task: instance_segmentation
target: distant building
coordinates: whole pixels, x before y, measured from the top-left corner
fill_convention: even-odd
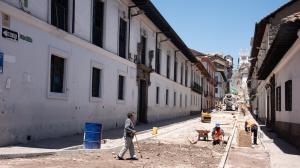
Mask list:
[[[299,103],[300,97],[300,91],[298,86],[300,86],[300,56],[300,1],[296,0],[292,0],[264,18],[256,24],[251,53],[251,65],[248,78],[248,84],[252,109],[258,109],[258,115],[260,120],[265,122],[267,126],[277,132],[279,136],[285,138],[291,143],[300,148],[300,141],[297,140],[300,134],[300,117],[299,113],[300,109]]]
[[[215,95],[216,99],[221,103],[226,93],[229,93],[229,85],[228,81],[229,73],[233,73],[229,71],[231,70],[231,66],[230,68],[230,62],[224,59],[222,55],[213,55],[209,56],[210,59],[213,63],[216,69],[215,76]]]
[[[192,53],[197,57],[198,61],[202,63],[205,68],[206,72],[207,70],[207,75],[203,76],[203,77],[201,80],[202,83],[203,81],[203,88],[204,96],[202,100],[203,108],[205,110],[210,110],[214,108],[215,106],[215,79],[216,67],[215,67],[213,62],[210,60],[209,56],[205,54],[192,49],[191,48]],[[202,73],[203,75],[203,72]]]
[[[241,50],[239,54],[238,64],[238,68],[237,75],[241,80],[239,81],[238,90],[239,91],[238,94],[243,102],[249,102],[249,98],[248,91],[247,82],[250,65],[249,58],[249,53],[245,50]]]
[[[228,68],[227,66],[228,71],[227,69],[228,73],[227,78],[230,79],[233,73],[234,61],[233,57],[231,55],[227,55],[223,58],[228,62]]]

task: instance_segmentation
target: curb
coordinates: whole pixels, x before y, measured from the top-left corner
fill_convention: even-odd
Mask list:
[[[7,159],[22,158],[38,157],[45,156],[47,156],[56,154],[56,153],[60,151],[52,151],[50,152],[42,152],[32,153],[16,154],[1,154],[0,156],[0,160],[3,159]]]
[[[225,152],[222,157],[221,160],[221,161],[218,166],[218,168],[224,168],[225,166],[225,164],[227,160],[229,152],[232,142],[236,129],[236,123],[237,121],[235,120],[233,127],[232,133],[229,139],[229,143],[226,145]]]

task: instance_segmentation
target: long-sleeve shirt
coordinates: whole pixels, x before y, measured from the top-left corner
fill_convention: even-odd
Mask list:
[[[125,123],[124,132],[124,137],[129,137],[133,138],[134,134],[132,133],[135,131],[133,121],[132,123],[131,119],[127,118],[129,119],[126,119]]]

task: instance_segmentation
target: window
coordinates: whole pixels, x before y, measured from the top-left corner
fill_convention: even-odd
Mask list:
[[[177,67],[178,65],[176,55],[175,53],[174,64],[174,81],[177,82]]]
[[[167,55],[167,78],[170,78],[170,57],[171,56]]]
[[[281,111],[281,87],[280,86],[276,88],[276,109],[277,111]]]
[[[156,87],[156,104],[159,104],[159,87]]]
[[[218,94],[218,88],[216,86],[215,90],[215,93]]]
[[[118,86],[118,100],[124,100],[124,87],[125,77],[121,75],[119,75]]]
[[[188,82],[188,66],[186,64],[185,71],[185,86],[187,86]]]
[[[191,76],[190,81],[192,87],[193,84],[193,70],[191,70]]]
[[[182,94],[180,94],[180,107],[182,107]]]
[[[182,62],[181,65],[181,76],[180,83],[183,84],[183,67],[184,69],[183,65],[184,66]]]
[[[292,111],[292,80],[289,80],[285,82],[285,110],[288,111]]]
[[[51,23],[52,25],[57,27],[65,31],[68,31],[68,17],[69,17],[68,13],[69,5],[68,0],[52,0],[51,3]]]
[[[146,64],[146,41],[147,41],[146,37],[142,36],[141,39],[141,64],[147,65]]]
[[[119,56],[123,58],[126,58],[126,42],[127,38],[126,40],[127,28],[127,22],[122,18],[120,18],[119,33]]]
[[[50,92],[59,93],[65,93],[65,59],[54,55],[51,55],[51,62],[50,79]]]
[[[174,92],[174,108],[176,105],[176,92]]]
[[[92,69],[92,97],[95,97],[100,98],[101,96],[101,69],[94,67]]]
[[[167,88],[166,90],[166,105],[168,105],[169,94],[169,90]]]
[[[156,73],[160,74],[160,56],[161,50],[159,49],[158,48],[156,52],[155,63],[155,69]]]
[[[93,0],[93,26],[92,30],[93,34],[92,39],[93,44],[94,44],[100,47],[103,47],[103,31],[104,25],[103,27],[104,21],[104,3],[100,0]]]
[[[187,106],[187,95],[185,95],[185,109]]]
[[[28,8],[28,0],[23,0],[23,6],[26,8]]]

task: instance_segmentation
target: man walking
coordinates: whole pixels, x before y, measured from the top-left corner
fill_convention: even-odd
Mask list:
[[[124,158],[123,158],[127,150],[129,149],[130,156],[130,160],[138,160],[135,154],[134,146],[133,141],[133,137],[134,137],[136,132],[134,128],[134,114],[133,112],[129,112],[127,115],[128,118],[127,118],[125,122],[124,133],[124,145],[120,152],[117,156],[117,159],[120,160],[124,160]]]

